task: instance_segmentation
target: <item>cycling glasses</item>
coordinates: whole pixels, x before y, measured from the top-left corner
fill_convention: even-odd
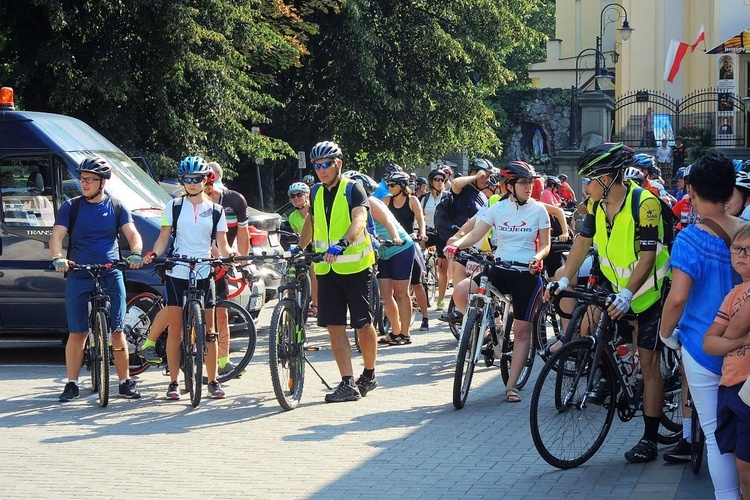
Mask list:
[[[299,197],[303,197],[305,193],[301,192],[296,192],[289,195],[290,200],[291,199],[294,199]]]
[[[388,188],[392,188],[400,185],[398,183],[388,182],[386,184]]]
[[[594,181],[598,181],[602,176],[596,176],[598,177],[582,178],[581,180],[584,185],[588,185],[592,182]],[[604,174],[602,175],[606,175],[608,174]]]
[[[313,163],[315,170],[326,169],[327,169],[332,166],[335,162],[335,160],[330,160],[330,161],[319,163]]]
[[[445,182],[445,179],[443,178],[433,178],[432,181],[435,182]]]
[[[184,177],[180,180],[185,184],[199,184],[204,181],[204,177]]]

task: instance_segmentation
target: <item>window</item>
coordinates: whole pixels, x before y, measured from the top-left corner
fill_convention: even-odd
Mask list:
[[[53,203],[49,158],[45,157],[15,158],[6,158],[0,162],[0,195],[2,199],[3,219],[5,225],[18,227],[39,226],[53,227],[55,218]]]

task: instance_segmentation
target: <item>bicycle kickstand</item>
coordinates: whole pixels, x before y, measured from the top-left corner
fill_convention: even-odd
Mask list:
[[[323,384],[325,385],[328,390],[333,390],[333,389],[324,379],[320,374],[314,367],[306,355],[304,357],[305,361],[320,379]]]

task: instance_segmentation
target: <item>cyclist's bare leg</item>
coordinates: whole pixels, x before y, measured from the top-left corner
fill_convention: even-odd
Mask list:
[[[208,381],[211,382],[216,380],[218,365],[218,342],[216,341],[215,330],[215,322],[214,307],[205,307],[206,330],[206,354],[204,358],[206,373]]]
[[[359,343],[361,351],[365,369],[375,369],[377,350],[377,334],[372,324],[369,324],[364,327],[357,330]]]
[[[742,460],[736,457],[737,468],[741,485],[741,489],[743,493],[743,500],[750,500],[750,463]]]
[[[215,313],[217,330],[219,335],[218,346],[218,358],[229,357],[230,334],[228,309],[225,307],[217,307],[214,309]]]
[[[463,314],[466,314],[468,298],[469,293],[474,291],[478,288],[472,279],[465,278],[460,281],[454,281],[453,299],[456,306]]]
[[[451,260],[451,270],[452,280],[454,288],[459,283],[467,277],[466,272],[466,267],[454,260]],[[455,296],[455,290],[454,293]]]
[[[410,331],[412,312],[412,303],[410,293],[409,295],[410,279],[404,280],[389,280],[392,282],[393,296],[398,308],[398,313],[397,318],[400,319],[400,333],[408,337]],[[395,331],[394,327],[394,335],[399,335]],[[391,321],[392,325],[394,324],[393,318]]]
[[[148,339],[155,343],[161,334],[162,334],[169,324],[169,318],[168,307],[165,307],[158,311],[151,324],[149,332]]]
[[[447,288],[448,280],[448,260],[445,258],[437,258],[438,282],[438,300],[443,301],[445,297]]]
[[[78,380],[84,357],[84,350],[87,337],[87,332],[81,333],[70,333],[66,345],[65,351],[67,375],[69,380]]]
[[[317,295],[318,285],[317,278],[312,267],[311,266],[309,270],[309,274],[311,285],[311,305],[316,308],[318,304]]]
[[[125,380],[129,378],[129,353],[124,333],[121,331],[119,332],[112,332],[112,341],[114,364],[119,380]]]
[[[346,325],[328,325],[327,328],[332,351],[342,377],[347,376],[353,376],[352,359],[352,352],[347,332]],[[366,351],[365,346],[369,340],[364,344],[360,344],[365,362],[367,363],[365,356]]]
[[[168,311],[169,327],[167,345],[167,362],[172,382],[177,382],[180,371],[183,320],[182,315],[184,309],[180,306],[169,306],[164,309]]]
[[[386,315],[391,323],[392,337],[401,333],[401,325],[398,306],[394,298],[393,280],[389,279],[378,279],[378,281]]]
[[[418,305],[423,319],[428,317],[428,312],[427,299],[426,292],[424,286],[420,283],[412,287]]]
[[[659,417],[663,414],[664,396],[663,382],[660,367],[661,359],[660,352],[637,347],[640,358],[641,373],[643,377],[644,387],[643,399],[644,415],[652,417]]]
[[[512,360],[506,389],[510,388],[515,389],[517,381],[526,362],[530,348],[532,323],[528,321],[524,321],[516,319],[513,323],[514,343]]]

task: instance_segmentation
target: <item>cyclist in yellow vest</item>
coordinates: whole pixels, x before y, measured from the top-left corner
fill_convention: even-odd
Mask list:
[[[304,182],[296,182],[291,184],[288,190],[288,194],[290,201],[295,209],[289,216],[288,221],[294,232],[298,235],[301,233],[305,220],[310,210],[310,203],[309,199],[310,187]],[[311,289],[311,304],[308,313],[310,317],[316,317],[318,308],[317,291],[317,279],[314,271],[312,268],[310,273]]]
[[[574,242],[559,281],[548,284],[547,294],[566,289],[570,285],[588,254],[592,242],[596,246],[601,262],[601,270],[614,291],[607,313],[616,320],[631,310],[638,315],[635,336],[644,384],[643,398],[645,430],[642,439],[624,456],[629,462],[650,462],[658,457],[656,442],[663,409],[664,393],[660,368],[660,352],[663,346],[657,331],[661,313],[661,293],[668,266],[669,257],[668,250],[660,241],[663,236],[660,200],[645,189],[640,196],[639,221],[634,221],[631,202],[635,184],[625,180],[623,172],[632,165],[634,151],[621,143],[605,143],[588,150],[579,160],[578,169],[592,200],[578,238]]]
[[[318,325],[328,329],[332,350],[343,380],[336,389],[325,397],[326,402],[341,402],[358,400],[377,387],[375,372],[377,338],[370,312],[369,296],[371,273],[371,267],[375,262],[375,254],[366,228],[369,208],[368,196],[361,185],[342,177],[342,151],[335,142],[325,141],[315,145],[309,155],[321,184],[313,186],[310,212],[303,226],[299,242],[302,249],[313,240],[316,253],[325,253],[325,261],[314,264],[314,271],[318,279],[318,295],[327,299],[318,303]],[[351,347],[347,335],[347,308],[349,312],[351,325],[357,331],[364,364],[364,372],[355,382],[353,375]]]

